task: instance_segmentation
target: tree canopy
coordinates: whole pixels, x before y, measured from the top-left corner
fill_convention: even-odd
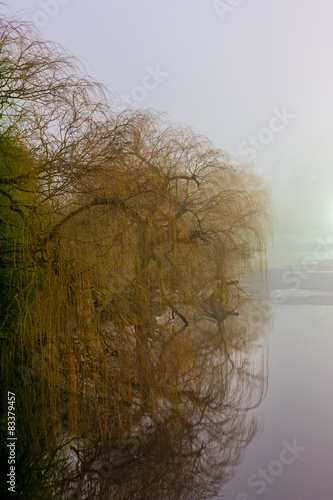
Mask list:
[[[217,445],[215,427],[223,424],[232,437],[239,434],[246,443],[255,433],[254,422],[247,424],[237,405],[249,408],[255,404],[245,397],[244,380],[255,385],[259,399],[263,395],[262,377],[254,377],[245,369],[244,346],[250,341],[239,315],[244,296],[238,276],[263,257],[269,220],[269,190],[249,166],[236,165],[225,153],[187,127],[170,122],[167,116],[150,110],[116,112],[107,99],[101,86],[85,75],[79,64],[62,47],[40,40],[38,33],[27,23],[0,20],[0,106],[2,127],[0,141],[1,320],[3,389],[16,388],[19,394],[19,410],[25,421],[19,428],[27,450],[21,460],[35,472],[21,483],[34,499],[33,480],[44,476],[42,498],[66,498],[65,489],[86,498],[138,498],[137,470],[149,470],[159,445],[170,457],[172,482],[179,464],[175,456],[186,457],[193,475],[219,476],[216,469],[209,470],[209,457]],[[123,470],[104,483],[97,481],[96,463],[115,463],[119,449],[133,450],[122,455]],[[242,449],[220,440],[219,468],[228,476],[226,463],[237,463]],[[112,490],[125,474],[133,476],[133,484],[122,490]],[[139,427],[150,421],[152,435],[148,440],[140,437]],[[195,498],[193,491],[179,490],[177,498]],[[81,485],[86,474],[90,474],[91,491]],[[156,484],[158,466],[146,485]],[[140,498],[154,498],[149,486]],[[237,380],[237,390],[232,389],[233,380]]]

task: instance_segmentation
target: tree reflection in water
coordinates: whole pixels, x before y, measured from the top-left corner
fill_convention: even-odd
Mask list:
[[[67,436],[57,448],[42,454],[25,465],[40,481],[28,481],[24,486],[27,498],[65,498],[134,500],[155,499],[208,499],[217,494],[233,475],[235,468],[241,461],[248,445],[260,430],[260,422],[252,410],[258,406],[264,397],[266,386],[266,366],[267,360],[265,333],[269,319],[263,315],[261,325],[253,330],[246,320],[258,303],[249,300],[241,307],[239,318],[230,318],[219,325],[213,318],[196,320],[196,334],[192,335],[191,352],[187,353],[192,362],[192,366],[178,366],[178,373],[173,372],[174,380],[170,381],[170,371],[164,382],[164,397],[150,394],[150,399],[155,404],[144,412],[138,412],[129,431],[116,438],[104,439],[97,429],[79,437]],[[178,400],[174,401],[174,392],[168,397],[168,384],[174,383],[178,382]],[[177,342],[164,356],[177,357]],[[105,408],[110,407],[112,400],[104,400]],[[180,356],[186,357],[183,351]]]

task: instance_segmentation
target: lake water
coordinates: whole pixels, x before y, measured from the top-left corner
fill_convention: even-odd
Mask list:
[[[267,337],[269,354],[267,395],[256,412],[264,424],[262,434],[249,445],[244,459],[237,469],[234,477],[223,489],[221,499],[230,500],[333,500],[333,434],[332,430],[333,414],[333,396],[332,391],[333,367],[333,234],[317,234],[280,235],[269,255],[270,268],[267,273],[267,284],[264,294],[274,303],[273,326]],[[255,273],[247,279],[256,298],[263,294],[258,277]]]

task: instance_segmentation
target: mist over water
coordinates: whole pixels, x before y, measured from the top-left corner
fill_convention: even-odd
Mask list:
[[[3,412],[0,429],[6,443],[7,391],[15,391],[17,432],[16,489],[27,499],[205,500],[211,498],[233,500],[331,500],[333,455],[331,394],[333,326],[333,124],[331,108],[333,76],[331,61],[333,4],[324,0],[258,0],[254,2],[208,0],[132,1],[19,0],[1,3],[0,64],[0,334]],[[6,29],[7,15],[32,22],[39,31]],[[6,449],[1,455],[5,474],[9,466]],[[74,63],[66,49],[81,60]],[[36,42],[26,51],[31,36]],[[41,39],[55,41],[43,46]]]
[[[247,283],[254,297],[267,297],[274,304],[274,321],[267,338],[267,346],[269,351],[268,384],[267,394],[258,411],[264,421],[263,431],[260,437],[249,446],[245,459],[239,467],[234,478],[223,490],[226,500],[266,498],[273,500],[301,498],[307,500],[315,498],[330,499],[333,486],[330,472],[333,462],[333,441],[330,429],[333,416],[333,403],[331,395],[333,332],[333,241],[331,231],[300,234],[279,234],[270,259],[276,265],[267,271],[267,289],[261,286],[257,275],[249,275]],[[284,457],[285,442],[291,444],[295,441],[300,450],[289,464],[282,463],[280,457]]]

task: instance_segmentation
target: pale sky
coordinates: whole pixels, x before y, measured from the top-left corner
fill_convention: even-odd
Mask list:
[[[281,230],[333,229],[333,200],[331,194],[333,182],[333,147],[332,143],[333,121],[332,104],[333,68],[331,61],[333,50],[333,3],[329,0],[170,0],[166,1],[146,0],[13,0],[5,2],[12,13],[19,11],[21,16],[36,22],[44,38],[59,42],[83,60],[89,73],[109,88],[114,98],[135,106],[167,112],[172,119],[190,126],[198,133],[207,135],[215,146],[225,150],[239,161],[254,161],[258,172],[271,183]]]

